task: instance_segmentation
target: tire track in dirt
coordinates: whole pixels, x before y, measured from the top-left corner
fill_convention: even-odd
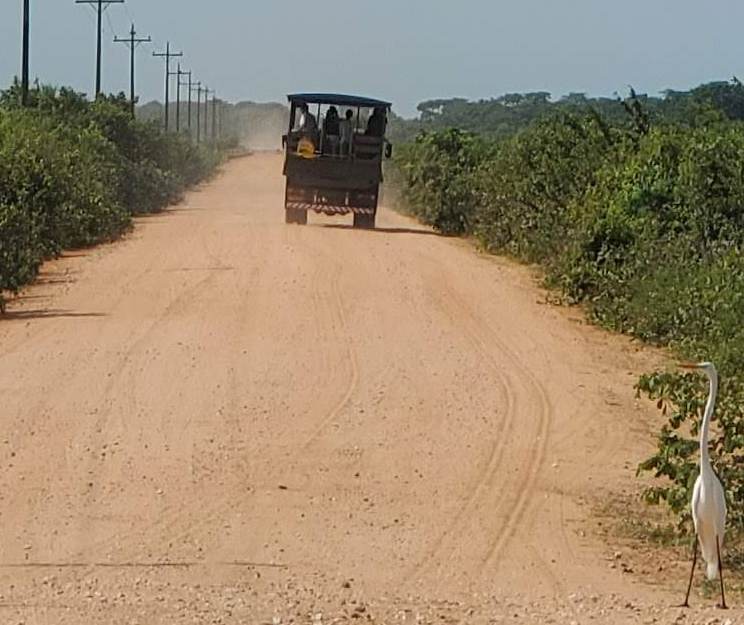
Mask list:
[[[136,350],[140,348],[160,325],[162,325],[183,301],[187,297],[196,291],[214,276],[208,275],[178,294],[146,329],[140,333],[136,340],[128,344],[127,349],[119,355],[109,373],[107,381],[102,392],[102,405],[106,404],[105,398],[114,396],[114,390],[121,385],[126,371]],[[126,545],[133,537],[128,529],[122,529],[92,542],[88,536],[85,548],[71,551],[67,559],[85,561],[85,552],[102,552],[112,545],[118,548]],[[92,450],[99,448],[100,436],[105,432],[111,416],[111,410],[100,410],[88,430],[93,437],[86,447]],[[68,580],[80,583],[94,575],[95,565],[73,568],[63,568],[64,572],[61,576]],[[156,521],[144,527],[142,522],[138,522],[138,530],[145,532],[159,524],[165,515],[161,515]],[[88,455],[83,473],[96,473],[97,467]],[[141,277],[150,272],[155,263],[154,259],[141,271],[134,275]],[[88,510],[95,502],[89,498],[94,494],[90,491],[85,494],[86,501],[85,506]],[[122,288],[121,294],[114,302],[113,306],[117,309],[126,297]],[[137,279],[130,274],[125,284],[133,284]],[[172,515],[178,515],[178,508],[173,506]],[[126,393],[127,402],[129,403],[130,393]],[[121,423],[124,428],[127,424]]]
[[[157,330],[172,320],[174,315],[181,313],[201,299],[194,294],[208,294],[207,285],[217,278],[212,266],[217,269],[226,267],[220,258],[210,250],[203,232],[200,236],[202,250],[211,264],[206,275],[184,289],[159,312],[158,316],[134,342],[129,344],[128,348],[117,361],[117,365],[112,372],[103,393],[104,397],[124,397],[130,414],[135,414],[137,408],[133,390],[141,376],[134,374],[133,357],[150,339]],[[85,551],[102,552],[112,546],[120,552],[136,546],[143,537],[160,528],[161,532],[170,534],[172,543],[176,543],[192,532],[213,522],[229,508],[228,497],[215,499],[211,498],[204,504],[198,521],[179,532],[173,532],[183,521],[181,506],[177,504],[170,505],[160,511],[155,519],[148,523],[140,520],[134,533],[127,529],[122,529],[94,542],[86,542]],[[97,434],[108,430],[111,415],[110,411],[100,412],[91,430],[96,440],[88,446],[94,448],[99,438]],[[83,581],[95,573],[96,565],[81,567],[68,572],[78,582]],[[84,553],[79,551],[72,553],[72,560],[83,560]],[[260,274],[256,268],[251,275],[251,280],[256,280]],[[126,392],[122,395],[113,392],[117,388],[125,388]],[[126,428],[128,424],[121,422],[119,427]],[[89,507],[94,502],[87,502]]]
[[[617,449],[618,438],[616,433],[611,432],[605,419],[592,420],[592,426],[600,430],[595,438],[597,442],[585,451],[586,455],[583,460],[583,464],[590,466],[603,464],[603,459],[609,454],[615,453]],[[577,561],[577,556],[572,541],[569,537],[565,517],[565,501],[566,493],[562,491],[558,493],[559,497],[558,510],[556,514],[555,524],[561,537],[561,542],[571,563]],[[558,428],[550,437],[551,448],[558,449],[564,446],[567,441],[574,441],[576,434],[571,428],[563,434]],[[550,362],[550,356],[543,343],[537,347],[540,354],[540,360],[546,363]],[[544,563],[543,570],[550,573],[552,569],[539,551],[534,549],[535,559]],[[497,299],[503,295],[491,284],[487,284],[487,288],[492,298]],[[558,588],[563,586],[563,581],[556,577]],[[537,521],[533,518],[531,522],[531,527],[537,525]],[[621,435],[624,440],[626,430],[622,428]],[[595,365],[602,365],[598,361]],[[574,609],[573,605],[569,606]],[[566,564],[565,560],[562,564]]]
[[[334,335],[343,337],[348,360],[352,365],[352,375],[349,380],[345,394],[332,411],[318,425],[311,436],[304,443],[301,448],[306,450],[316,441],[327,427],[333,421],[348,402],[356,387],[358,379],[358,369],[356,365],[356,358],[348,332],[339,332],[335,329],[339,326],[346,329],[346,320],[338,288],[338,279],[340,264],[334,263],[334,278],[329,281],[327,274],[329,263],[321,263],[314,275],[314,299],[321,310],[325,307],[327,314],[321,313],[320,319],[333,319]],[[197,534],[205,528],[213,525],[235,507],[231,489],[220,488],[218,497],[212,496],[202,503],[201,512],[198,519],[191,519],[187,525],[183,526],[184,520],[179,506],[171,506],[162,511],[156,520],[145,527],[139,523],[136,536],[129,536],[136,544],[140,538],[158,528],[160,533],[167,534],[174,545],[189,536]],[[231,482],[237,483],[249,478],[251,464],[244,458],[240,463],[231,465],[235,472],[231,474]],[[111,542],[116,542],[121,547],[126,541],[124,536],[118,535],[100,545],[101,549]],[[329,294],[324,294],[317,286],[321,281],[330,285]],[[252,279],[257,281],[261,275],[257,269],[252,272]],[[207,286],[202,282],[194,288]],[[171,309],[166,317],[176,312]],[[212,278],[208,275],[205,280]],[[184,298],[189,294],[183,293]]]
[[[331,300],[333,307],[333,312],[341,329],[340,334],[345,345],[346,357],[349,367],[350,373],[345,392],[339,401],[334,407],[317,425],[313,431],[302,444],[302,448],[306,450],[320,437],[325,429],[335,420],[350,401],[356,390],[359,380],[359,368],[356,353],[348,329],[348,325],[343,302],[338,291],[338,278],[333,278],[331,282]]]
[[[314,257],[327,259],[319,263],[311,278],[311,304],[315,314],[314,322],[319,335],[328,335],[327,329],[330,328],[330,339],[324,342],[325,347],[322,352],[322,360],[328,364],[337,352],[327,347],[341,342],[345,347],[345,362],[349,363],[349,367],[341,367],[351,371],[344,394],[334,407],[316,426],[311,434],[295,448],[295,451],[306,451],[312,446],[348,403],[358,384],[358,367],[355,352],[351,338],[347,330],[348,324],[338,286],[342,265],[333,259],[326,253],[316,249],[302,241],[299,246],[312,249]],[[214,524],[236,506],[230,490],[222,488],[220,492],[223,496],[216,499],[212,496],[197,521],[173,536],[176,541]],[[251,468],[249,460],[245,459],[231,467],[237,470],[232,476],[231,482],[238,483],[249,478]],[[296,228],[285,227],[283,240],[286,245],[298,245]],[[172,533],[179,521],[176,515],[166,529]],[[329,279],[329,266],[333,277]],[[257,269],[254,275],[258,279],[259,274]],[[326,290],[320,285],[327,285]],[[340,336],[340,340],[333,339]]]
[[[483,469],[472,483],[464,497],[464,505],[460,506],[456,514],[431,547],[427,549],[423,557],[404,579],[408,581],[426,574],[437,557],[444,551],[450,551],[455,548],[449,544],[458,529],[470,514],[485,491],[494,488],[493,481],[503,461],[503,450],[508,438],[504,434],[511,429],[515,417],[516,403],[515,392],[500,368],[489,358],[485,360],[494,374],[505,401],[503,415],[499,421],[498,428],[502,435],[496,438],[488,453],[488,458]],[[483,357],[483,351],[477,339],[472,332],[453,311],[444,298],[437,294],[431,289],[430,296],[435,299],[453,327],[459,325],[471,346]]]
[[[158,519],[149,525],[144,532],[139,532],[143,535],[157,528],[170,536],[170,542],[174,544],[182,541],[187,537],[214,523],[234,506],[231,489],[221,488],[217,497],[213,495],[202,502],[198,518],[184,519],[180,505],[169,506],[159,514]],[[220,413],[225,423],[232,433],[237,432],[241,440],[245,438],[241,420],[235,416],[237,412],[237,398],[234,393],[230,393],[227,406]],[[247,277],[243,286],[243,293],[253,293],[261,277],[261,265],[256,261],[261,257],[254,252],[251,256],[249,264],[252,268]],[[226,474],[236,481],[241,481],[248,478],[250,471],[249,463],[244,454],[230,459],[232,471]],[[204,252],[215,267],[222,269],[230,267],[217,254],[211,251],[204,239]],[[248,318],[244,308],[236,309],[235,315],[240,331],[238,335],[244,337],[249,334],[244,320]],[[227,371],[228,386],[234,389],[235,370]],[[192,453],[190,470],[193,477],[194,452],[192,448]],[[210,294],[206,288],[202,298],[209,300]],[[211,272],[205,279],[214,279],[215,274]],[[246,303],[247,299],[244,295],[240,303]],[[195,298],[190,303],[197,303],[200,298]],[[187,421],[183,426],[184,430],[190,425]],[[230,440],[234,440],[234,434],[230,434]],[[202,281],[200,285],[205,286],[206,282]],[[134,386],[135,379],[130,386]]]
[[[142,540],[157,530],[159,534],[167,535],[170,544],[175,545],[182,543],[188,538],[196,536],[205,528],[219,524],[236,505],[233,490],[224,486],[219,489],[212,489],[210,497],[201,500],[200,513],[197,517],[183,515],[180,504],[167,505],[150,523],[138,522],[135,532],[123,530],[92,545],[97,552],[113,544],[119,551],[140,552],[135,561],[150,562],[148,550],[141,551]],[[200,302],[201,297],[191,297],[195,293],[199,293],[214,276],[212,272],[190,287],[169,304],[167,313],[163,315],[148,329],[147,334],[152,334],[160,322],[172,315],[185,299],[189,298],[187,306]],[[244,456],[231,458],[232,470],[228,474],[233,482],[241,482],[250,475],[249,459]],[[83,582],[96,573],[100,565],[92,564],[68,571],[77,582]],[[188,567],[199,566],[236,566],[233,562],[218,562],[203,557],[188,562]],[[234,417],[235,410],[229,408],[222,413],[227,425],[242,433],[243,429],[239,419]],[[252,293],[251,285],[256,285],[261,277],[260,263],[256,262],[247,279],[246,293]],[[122,566],[112,565],[111,578],[125,580],[129,566],[125,562]],[[180,566],[179,562],[174,562],[167,556],[156,560],[155,566]],[[221,267],[225,264],[214,254],[210,252],[204,241],[204,249],[214,265]],[[249,317],[239,309],[235,314],[240,321]],[[127,387],[131,390],[137,381],[136,376],[132,376]],[[276,563],[253,563],[257,566],[284,566]],[[204,289],[204,300],[209,298],[208,290]],[[146,337],[140,337],[136,344],[143,343]],[[130,402],[136,403],[130,391],[129,396]],[[252,257],[256,261],[261,256],[255,253]],[[247,298],[243,297],[241,302],[247,302]],[[255,568],[252,563],[247,566]]]
[[[489,453],[489,461],[469,492],[465,504],[445,531],[426,554],[424,559],[407,579],[426,570],[435,560],[446,558],[446,554],[457,547],[449,544],[452,538],[463,533],[462,529],[473,510],[487,495],[500,485],[495,483],[505,460],[503,454],[509,439],[508,432],[512,431],[521,402],[517,384],[512,381],[507,369],[496,360],[489,345],[495,345],[500,356],[505,357],[512,368],[538,399],[537,424],[537,438],[539,442],[536,453],[530,456],[527,465],[519,473],[518,483],[509,489],[517,494],[517,499],[506,514],[506,521],[499,530],[497,538],[485,549],[479,563],[479,570],[483,570],[501,554],[511,539],[524,516],[540,470],[543,466],[547,447],[552,408],[544,388],[508,346],[480,319],[475,315],[454,286],[450,275],[440,275],[440,279],[445,279],[445,295],[433,290],[433,296],[452,322],[460,326],[471,344],[499,380],[507,401],[507,409],[501,423],[501,436]],[[554,575],[549,573],[555,586],[558,581]],[[501,507],[508,505],[500,497]]]
[[[26,351],[31,351],[37,346],[53,337],[59,332],[59,328],[54,324],[41,324],[32,335],[19,335],[19,338],[11,342],[1,341],[0,361],[7,359],[22,349]],[[107,307],[118,308],[128,295],[129,290],[147,274],[152,271],[160,257],[151,258],[146,266],[137,271],[128,274],[122,287],[113,299],[107,301]],[[74,361],[66,363],[66,368],[59,373],[63,376],[63,381],[57,383],[56,388],[67,388],[69,381],[74,380],[79,370],[79,365],[86,355],[82,350],[72,355]],[[49,392],[42,392],[37,395],[33,406],[29,406],[31,414],[44,414],[57,398],[57,394],[49,388]],[[56,290],[45,297],[50,301],[60,292]],[[1,319],[4,327],[13,327]],[[96,336],[100,336],[101,328],[95,330]],[[34,322],[26,321],[27,325]],[[124,244],[132,242],[125,240]],[[98,343],[94,339],[91,343]],[[126,353],[121,358],[126,358]],[[7,329],[4,334],[8,334]],[[120,358],[119,363],[123,362]]]
[[[510,512],[502,529],[481,560],[481,569],[485,568],[501,555],[510,542],[527,513],[530,502],[534,497],[534,489],[540,471],[544,465],[553,414],[552,404],[543,385],[529,369],[523,365],[520,359],[490,327],[487,323],[477,319],[462,298],[456,295],[453,299],[463,316],[470,318],[481,333],[483,340],[479,341],[482,355],[496,364],[492,351],[486,348],[489,341],[497,346],[500,354],[506,356],[515,369],[520,372],[520,377],[528,381],[528,387],[539,399],[537,436],[538,446],[535,454],[529,456],[529,462],[520,472],[521,479],[512,490],[518,492],[518,497]],[[542,562],[541,573],[549,577],[553,587],[562,591],[563,585],[560,579],[552,570],[539,551],[530,545],[535,560]],[[455,289],[450,282],[450,292],[455,294]]]
[[[529,499],[532,495],[538,474],[544,463],[548,442],[549,429],[552,418],[552,406],[547,396],[545,389],[528,368],[523,365],[517,355],[482,322],[479,326],[486,337],[499,347],[500,353],[506,356],[523,379],[527,380],[530,388],[534,391],[539,401],[539,406],[537,414],[538,425],[537,446],[536,453],[530,456],[527,466],[520,473],[525,476],[520,482],[516,489],[519,494],[516,504],[509,515],[506,523],[498,538],[488,551],[482,561],[484,565],[491,561],[501,553],[524,515]],[[475,318],[462,302],[458,301],[463,313],[471,317],[475,322]],[[485,348],[482,353],[488,358],[493,359],[492,355]],[[485,343],[481,343],[481,347],[485,347]]]
[[[124,397],[129,414],[135,414],[136,402],[133,393],[138,377],[131,372],[134,354],[144,346],[158,329],[168,322],[177,311],[183,311],[185,306],[194,302],[194,294],[199,292],[216,277],[211,270],[207,275],[188,286],[166,305],[156,318],[125,351],[117,361],[117,365],[110,373],[109,379],[103,392],[103,397]],[[84,560],[85,552],[103,552],[112,547],[121,552],[139,541],[140,537],[148,534],[156,528],[161,527],[167,530],[177,524],[181,516],[181,508],[177,505],[171,505],[162,510],[152,522],[138,521],[137,531],[133,533],[128,529],[122,529],[96,541],[88,541],[83,549],[72,552],[69,557],[73,560]],[[88,445],[92,450],[100,447],[100,435],[108,431],[112,410],[100,411],[90,430],[94,438]],[[96,565],[74,569],[66,569],[67,577],[81,583],[95,574]],[[87,466],[95,471],[97,467],[89,457]],[[122,395],[114,392],[115,388],[124,388],[128,391]],[[88,508],[95,504],[93,499],[86,502]],[[119,427],[126,428],[128,424],[121,422]],[[206,243],[202,236],[202,243],[206,251]],[[93,495],[89,492],[87,498]]]
[[[359,368],[357,355],[350,332],[344,304],[339,289],[339,281],[342,274],[343,265],[325,251],[318,249],[313,246],[304,244],[312,249],[315,256],[326,260],[319,262],[318,271],[314,274],[313,287],[313,302],[322,310],[327,310],[328,314],[322,313],[318,320],[323,319],[331,320],[332,333],[339,338],[344,347],[345,358],[348,365],[349,374],[344,393],[333,407],[316,425],[312,431],[304,440],[301,446],[302,450],[306,451],[319,439],[323,432],[335,420],[348,404],[356,391],[359,380]],[[328,284],[328,293],[324,295],[319,287],[321,276],[324,283]],[[331,266],[332,275],[330,279],[325,271]]]

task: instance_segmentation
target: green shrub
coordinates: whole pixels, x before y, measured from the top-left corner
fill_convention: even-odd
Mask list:
[[[714,111],[689,108],[691,119],[653,127],[637,98],[627,105],[633,123],[611,126],[595,115],[567,114],[540,120],[508,140],[488,144],[465,132],[423,133],[402,155],[404,193],[416,214],[445,232],[473,232],[485,248],[543,264],[548,282],[562,290],[568,300],[582,304],[598,323],[671,348],[688,359],[715,361],[722,376],[715,429],[711,441],[711,458],[725,486],[732,525],[744,527],[744,249],[744,126]],[[659,435],[656,452],[639,467],[639,472],[652,471],[659,479],[646,493],[648,501],[668,503],[684,527],[689,521],[688,505],[697,469],[697,430],[707,390],[701,377],[661,371],[641,378],[637,389],[658,402],[668,419]],[[469,144],[478,145],[476,160],[467,158]]]
[[[32,214],[40,230],[44,255],[55,254],[64,248],[90,244],[115,235],[128,223],[128,215],[118,203],[115,194],[116,172],[112,160],[116,156],[115,148],[105,140],[95,128],[87,128],[74,132],[65,127],[55,127],[42,120],[14,111],[9,112],[0,110],[0,200],[3,204],[23,206]]]
[[[15,85],[0,95],[0,262],[0,304],[2,291],[14,292],[34,277],[42,260],[67,248],[85,246],[112,239],[128,228],[133,214],[157,211],[176,199],[184,189],[207,177],[220,162],[220,152],[191,144],[185,137],[163,134],[155,124],[136,121],[131,118],[129,104],[123,95],[100,98],[91,103],[73,90],[42,87],[31,90],[28,109],[18,107],[17,89]]]
[[[689,359],[715,361],[723,377],[717,411],[719,428],[711,443],[713,461],[723,480],[730,505],[732,523],[744,527],[742,451],[744,447],[742,408],[744,402],[744,260],[742,256],[744,203],[744,129],[732,123],[705,128],[652,130],[622,162],[609,164],[576,205],[579,226],[556,271],[566,292],[576,301],[586,302],[593,317],[602,324],[672,348]],[[706,391],[700,379],[673,373],[658,373],[641,378],[638,388],[663,406],[669,420],[659,435],[656,452],[639,469],[654,472],[660,482],[646,492],[649,501],[665,501],[684,523],[689,521],[688,504],[697,470],[697,429]]]
[[[646,500],[651,503],[665,502],[678,516],[680,526],[690,528],[689,504],[698,469],[699,454],[697,440],[707,389],[707,385],[700,376],[659,372],[642,377],[638,384],[639,391],[658,401],[668,418],[658,437],[657,451],[639,466],[639,472],[650,471],[659,479],[659,483],[645,489]],[[723,375],[716,408],[716,420],[712,428],[709,446],[712,463],[724,486],[728,506],[728,524],[740,530],[744,525],[744,472],[742,468],[744,441],[744,416],[741,409],[744,404],[744,383],[739,375]]]
[[[494,156],[479,168],[476,184],[480,192],[476,234],[483,247],[490,251],[505,251],[525,260],[551,262],[565,244],[566,238],[573,229],[573,216],[570,209],[571,203],[593,183],[597,171],[616,149],[619,137],[595,115],[582,116],[564,114],[539,121],[500,145]]]
[[[36,275],[37,269],[42,259],[42,242],[38,226],[30,212],[18,205],[10,205],[0,202],[0,292],[4,290],[15,292],[24,284],[32,280]]]
[[[465,234],[471,232],[475,215],[476,191],[472,176],[487,154],[484,142],[471,133],[454,130],[437,132],[421,132],[411,144],[402,146],[396,157],[396,165],[404,182],[404,199],[411,212],[438,231],[447,234]]]

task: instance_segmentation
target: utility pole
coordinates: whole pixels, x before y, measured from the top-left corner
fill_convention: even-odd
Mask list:
[[[188,87],[188,128],[190,133],[191,127],[191,81],[192,71],[184,72],[180,72],[180,75],[188,75],[189,78],[187,82],[181,82],[179,75],[179,87]]]
[[[188,74],[190,76],[191,72],[182,71],[179,63],[177,71],[177,103],[176,116],[176,128],[177,132],[180,132],[180,113],[181,91],[181,86],[186,86],[181,83],[181,76]]]
[[[176,133],[180,133],[180,99],[181,75],[186,73],[181,71],[181,67],[179,62],[176,72],[170,72],[169,75],[177,77],[176,92]]]
[[[143,38],[136,38],[136,33],[134,24],[132,24],[129,38],[123,38],[115,37],[113,42],[126,43],[130,50],[130,89],[131,111],[132,117],[135,118],[135,104],[136,100],[135,91],[135,51],[139,44],[146,42],[151,42],[151,37]]]
[[[23,0],[23,32],[22,55],[22,68],[21,91],[21,102],[24,107],[28,104],[29,78],[29,58],[30,14],[30,0]]]
[[[220,99],[220,104],[218,120],[218,135],[221,140],[223,137],[223,122],[225,115],[225,103]]]
[[[217,139],[217,104],[216,91],[213,91],[212,112],[212,143],[216,145]]]
[[[201,94],[203,90],[201,86],[201,82],[200,81],[194,84],[198,85],[196,89],[197,93],[197,106],[196,110],[197,114],[197,121],[196,125],[197,129],[197,133],[196,137],[197,145],[200,141],[201,125],[200,118],[200,114]]]
[[[213,92],[207,87],[205,87],[204,92],[205,96],[204,97],[204,101],[205,105],[204,109],[204,140],[208,142],[208,124],[209,102],[209,94]]]
[[[165,53],[159,53],[153,52],[153,57],[161,57],[165,58],[165,132],[168,132],[169,124],[169,85],[171,73],[169,68],[170,66],[170,58],[183,57],[183,52],[175,53],[170,53],[170,43],[167,42]]]
[[[75,0],[77,4],[97,5],[97,47],[96,84],[95,95],[97,98],[101,91],[101,71],[102,49],[102,16],[104,11],[111,4],[123,4],[125,0]]]

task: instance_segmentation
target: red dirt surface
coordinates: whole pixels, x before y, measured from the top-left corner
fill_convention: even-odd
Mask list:
[[[375,231],[353,230],[345,220],[313,218],[307,227],[283,224],[281,156],[260,154],[231,162],[220,176],[165,213],[141,219],[126,240],[49,262],[38,283],[23,293],[0,323],[0,622],[33,624],[374,622],[555,623],[716,622],[742,613],[712,611],[713,599],[694,599],[700,607],[686,612],[671,607],[682,598],[687,570],[685,562],[662,571],[654,587],[612,563],[612,552],[595,531],[594,504],[613,493],[634,487],[634,467],[650,451],[652,413],[634,397],[636,375],[657,363],[632,343],[583,324],[577,313],[549,306],[529,271],[504,260],[478,255],[467,242],[442,237],[384,208]]]

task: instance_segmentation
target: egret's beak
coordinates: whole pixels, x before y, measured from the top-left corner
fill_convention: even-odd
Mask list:
[[[678,364],[679,367],[685,369],[697,369],[699,368],[697,364],[692,362],[682,362]]]

